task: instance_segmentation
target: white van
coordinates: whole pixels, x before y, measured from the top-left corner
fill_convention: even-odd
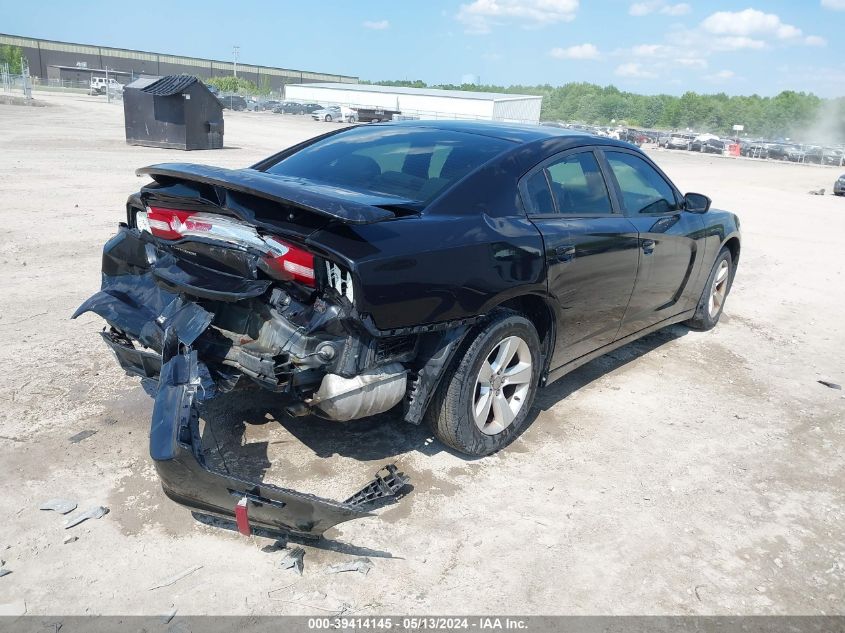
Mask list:
[[[105,77],[92,77],[90,81],[90,94],[105,94],[107,88],[113,92],[121,92],[124,86],[118,82],[113,78],[106,79]]]

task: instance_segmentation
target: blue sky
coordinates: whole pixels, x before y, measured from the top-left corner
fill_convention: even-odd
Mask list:
[[[96,1],[74,3],[45,0],[34,3],[0,0],[0,32],[62,40],[231,60],[232,45],[239,45],[241,62],[356,75],[366,79],[422,79],[429,83],[457,83],[472,75],[484,82],[507,85],[588,81],[643,93],[698,91],[772,95],[786,89],[810,91],[823,96],[845,96],[845,0],[394,0],[387,2],[292,1],[197,1],[128,3]]]

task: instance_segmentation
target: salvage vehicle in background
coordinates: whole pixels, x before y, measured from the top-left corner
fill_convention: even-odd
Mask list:
[[[313,111],[311,114],[312,119],[320,121],[331,122],[341,122],[354,123],[358,121],[357,114],[353,109],[343,106],[329,106]]]
[[[266,100],[264,101],[258,101],[252,109],[255,111],[274,111],[282,102],[275,100]]]
[[[244,97],[237,95],[229,95],[225,96],[217,96],[218,100],[224,109],[229,109],[235,111],[243,111],[247,109],[248,105],[246,100]]]
[[[109,91],[119,93],[123,91],[124,86],[113,78],[100,77],[92,76],[90,80],[90,85],[89,94],[94,95],[102,95]]]
[[[723,154],[726,147],[732,141],[727,141],[717,138],[708,138],[701,145],[700,151],[706,153],[719,154]]]
[[[833,191],[834,195],[841,196],[845,195],[845,174],[842,174],[837,180],[834,184]]]
[[[318,104],[305,104],[289,101],[284,101],[274,108],[274,112],[278,113],[295,114],[301,115],[310,114],[318,110],[323,109],[323,107]]]
[[[692,143],[695,138],[695,134],[672,133],[666,141],[665,146],[668,149],[689,149]]]
[[[398,110],[375,108],[355,107],[354,110],[358,121],[374,123],[394,120],[393,117],[402,113]]]
[[[252,525],[313,536],[342,521],[361,516],[371,500],[394,494],[406,481],[391,465],[364,490],[341,503],[251,481],[208,469],[200,445],[198,402],[252,383],[275,393],[290,416],[317,415],[340,423],[392,410],[412,425],[427,422],[440,442],[467,455],[486,456],[512,443],[529,422],[536,390],[595,358],[667,325],[683,322],[696,329],[713,329],[721,316],[740,256],[739,220],[733,213],[715,210],[705,195],[681,192],[645,154],[626,143],[566,129],[459,121],[409,121],[338,129],[282,151],[244,170],[187,164],[158,164],[136,172],[152,179],[126,201],[126,220],[103,249],[102,290],[82,304],[73,316],[94,311],[109,324],[102,336],[126,372],[158,381],[150,433],[150,451],[167,495],[201,512],[235,517],[246,534]]]

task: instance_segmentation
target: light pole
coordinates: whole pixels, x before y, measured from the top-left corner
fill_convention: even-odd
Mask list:
[[[233,71],[234,77],[237,77],[237,63],[239,52],[240,47],[237,45],[233,45]]]

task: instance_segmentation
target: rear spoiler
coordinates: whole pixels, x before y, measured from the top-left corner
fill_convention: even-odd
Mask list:
[[[219,187],[295,207],[348,224],[370,224],[394,218],[393,212],[375,205],[374,200],[389,204],[400,204],[407,201],[390,198],[383,198],[271,174],[253,169],[230,169],[196,164],[164,163],[137,169],[136,176],[148,175],[161,185],[174,181],[188,181]]]

